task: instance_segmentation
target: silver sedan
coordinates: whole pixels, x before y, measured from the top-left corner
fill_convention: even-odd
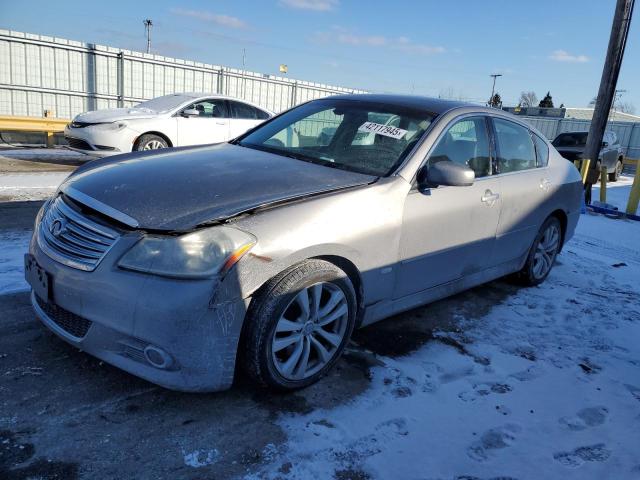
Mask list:
[[[221,390],[231,386],[237,364],[258,383],[281,390],[308,386],[327,373],[343,351],[354,329],[508,274],[528,286],[545,281],[563,244],[572,236],[579,217],[582,187],[578,172],[538,132],[515,117],[497,110],[428,98],[380,95],[336,96],[309,102],[279,115],[229,143],[183,149],[135,153],[93,162],[79,168],[41,209],[25,265],[35,311],[45,325],[69,343],[120,368],[168,388],[195,391]]]

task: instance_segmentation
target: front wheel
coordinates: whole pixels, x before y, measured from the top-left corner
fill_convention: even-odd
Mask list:
[[[292,390],[305,387],[315,382],[328,372],[340,356],[349,340],[355,324],[357,302],[353,285],[346,274],[336,266],[328,262],[314,259],[305,261],[280,274],[266,284],[251,302],[246,321],[246,329],[243,337],[242,366],[249,376],[263,385],[281,390]]]
[[[143,134],[137,141],[134,146],[134,150],[137,151],[151,150],[167,148],[168,144],[166,140],[158,135],[152,134]]]
[[[524,285],[533,286],[537,285],[543,282],[549,274],[552,268],[561,245],[562,233],[560,222],[555,216],[548,217],[540,229],[533,243],[524,266],[522,270],[516,274],[516,278]]]
[[[608,180],[612,182],[614,182],[618,181],[621,174],[623,170],[623,164],[621,160],[617,160],[615,167],[614,172],[608,174]]]

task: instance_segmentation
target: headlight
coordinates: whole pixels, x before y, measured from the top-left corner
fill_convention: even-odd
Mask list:
[[[128,126],[126,122],[114,122],[112,123],[105,123],[93,125],[92,128],[96,129],[97,130],[106,130],[115,131],[120,130]]]
[[[121,268],[170,277],[189,278],[200,278],[209,277],[229,269],[251,248],[256,244],[256,237],[235,228],[218,226],[177,237],[157,236],[146,236],[133,246],[121,259],[118,264]]]

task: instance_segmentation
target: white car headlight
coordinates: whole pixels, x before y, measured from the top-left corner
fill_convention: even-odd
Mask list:
[[[129,125],[125,122],[115,122],[111,123],[104,123],[93,125],[92,128],[98,130],[104,130],[115,131],[123,129]]]
[[[256,244],[257,240],[253,235],[234,228],[222,226],[217,226],[180,236],[173,237],[167,236],[146,236],[136,243],[120,260],[118,264],[121,268],[169,277],[188,278],[205,278],[228,270],[246,253]]]

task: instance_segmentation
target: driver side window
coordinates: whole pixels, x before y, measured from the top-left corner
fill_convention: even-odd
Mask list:
[[[228,117],[226,108],[223,100],[219,99],[210,99],[202,101],[187,106],[185,110],[194,109],[198,111],[199,117],[208,118],[226,118]]]
[[[491,174],[491,163],[487,125],[484,117],[467,117],[457,122],[449,128],[441,138],[427,160],[431,164],[441,161],[451,161],[470,168],[474,170],[476,178],[484,177]]]

